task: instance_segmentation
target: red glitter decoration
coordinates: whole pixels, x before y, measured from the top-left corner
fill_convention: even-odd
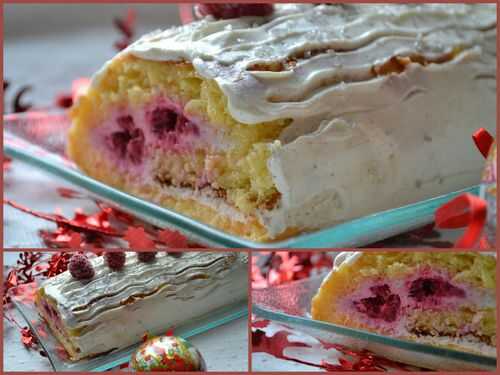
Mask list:
[[[80,193],[72,189],[64,187],[60,187],[56,189],[59,195],[64,198],[72,199],[79,198],[83,198],[83,195]]]
[[[412,370],[404,365],[376,355],[367,350],[353,350],[348,348],[341,344],[329,343],[319,340],[324,350],[334,349],[346,356],[338,359],[339,364],[334,364],[323,361],[319,364],[305,360],[289,357],[284,354],[285,349],[291,347],[300,347],[313,348],[310,345],[299,342],[293,342],[289,341],[289,337],[292,333],[284,330],[276,332],[272,337],[267,337],[264,331],[257,329],[252,332],[252,349],[253,353],[262,352],[270,354],[277,358],[292,361],[311,366],[322,368],[328,371],[384,371],[390,368],[394,368],[398,370],[405,371]],[[257,324],[261,326],[267,326],[268,320],[253,323],[254,329]]]
[[[46,269],[42,274],[48,278],[53,277],[61,273],[66,271],[68,269],[69,261],[73,254],[70,252],[57,252],[59,253],[54,253],[48,261],[48,265]]]
[[[153,240],[151,240],[143,227],[131,227],[126,230],[124,234],[124,238],[128,243],[130,248],[137,250],[150,250],[155,248],[155,244]]]
[[[94,202],[100,210],[107,213],[109,216],[114,218],[120,222],[121,222],[128,225],[132,225],[136,220],[133,216],[120,210],[113,207],[108,206],[99,201]]]
[[[74,230],[97,232],[111,236],[121,236],[115,229],[109,227],[109,223],[107,220],[107,215],[105,212],[101,212],[91,215],[86,215],[77,210],[74,219],[70,220],[62,216],[63,215],[41,213],[23,206],[11,200],[5,199],[3,203],[39,218],[54,222],[58,224],[67,226]]]
[[[53,231],[47,230],[40,230],[39,234],[42,239],[47,247],[54,248],[79,248],[83,247],[87,244],[83,239],[81,234],[74,231],[64,225],[58,225],[57,229]],[[100,237],[94,235],[92,245],[97,245]]]
[[[8,273],[3,285],[3,301],[4,305],[8,304],[10,300],[9,292],[13,289],[25,284],[29,284],[34,282],[33,268],[36,262],[41,258],[42,254],[38,252],[22,252],[19,257],[19,259],[17,262],[17,266],[11,269]]]
[[[21,336],[22,334],[21,340],[24,345],[29,348],[32,348],[34,344],[38,343],[37,342],[36,338],[33,334],[31,330],[27,327],[23,327],[21,330]]]
[[[253,352],[264,352],[272,355],[278,358],[294,360],[294,359],[286,357],[283,352],[285,348],[290,347],[308,347],[308,345],[303,343],[295,342],[291,342],[288,340],[289,332],[284,331],[280,331],[271,337],[267,337],[264,331],[258,329],[254,332],[252,332],[252,348]]]
[[[186,237],[179,232],[167,229],[158,231],[158,239],[164,244],[170,248],[175,249],[180,249],[188,247],[188,242]]]
[[[77,208],[73,219],[69,219],[59,214],[49,214],[33,210],[11,200],[4,199],[4,203],[33,216],[56,223],[57,227],[55,230],[40,230],[39,233],[46,246],[54,248],[79,248],[86,247],[103,248],[105,242],[115,238],[123,238],[129,245],[128,247],[140,250],[148,250],[155,249],[157,244],[176,249],[189,247],[187,238],[179,232],[170,230],[151,227],[146,231],[145,227],[135,225],[137,220],[132,216],[98,201],[95,202],[99,210],[92,214],[86,214]],[[67,188],[57,188],[58,193],[65,198],[85,198],[79,193]]]
[[[119,31],[122,35],[122,39],[116,42],[114,45],[117,50],[120,51],[124,49],[131,43],[135,33],[135,27],[136,11],[130,8],[127,10],[127,14],[125,18],[114,18],[114,25]]]
[[[13,324],[18,328],[21,335],[21,342],[28,348],[37,348],[37,342],[36,338],[28,327],[22,327],[14,318],[9,315],[7,310],[10,306],[11,295],[13,294],[21,300],[33,300],[36,289],[35,277],[43,275],[47,266],[40,262],[43,254],[39,252],[22,252],[19,256],[16,266],[12,267],[8,272],[7,276],[3,284],[3,298],[4,318]],[[43,351],[39,352],[44,355]]]
[[[305,278],[324,269],[331,268],[333,263],[331,257],[324,253],[306,252],[296,252],[279,251],[275,252],[260,252],[252,256],[252,265],[251,270],[252,288],[257,289],[263,288]]]

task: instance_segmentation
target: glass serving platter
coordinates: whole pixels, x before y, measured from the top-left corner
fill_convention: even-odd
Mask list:
[[[27,113],[4,115],[4,151],[7,156],[24,162],[62,179],[66,182],[85,190],[91,195],[105,202],[156,226],[177,229],[193,241],[209,247],[250,248],[324,248],[357,247],[367,245],[423,226],[433,222],[435,210],[458,195],[467,192],[478,195],[479,188],[475,186],[405,206],[373,214],[325,229],[293,237],[280,241],[265,243],[259,243],[232,235],[150,202],[122,192],[89,177],[80,172],[74,164],[66,158],[64,153],[66,134],[70,124],[65,112],[25,112]]]
[[[496,358],[485,356],[398,339],[324,322],[313,320],[310,315],[311,300],[318,290],[325,275],[309,278],[282,285],[274,286],[263,289],[252,289],[252,313],[259,317],[277,322],[311,335],[326,342],[342,344],[357,350],[366,349],[380,356],[399,362],[427,369],[451,371],[496,370]]]
[[[14,289],[11,295],[12,302],[25,320],[27,324],[37,338],[40,345],[47,355],[49,361],[55,371],[73,372],[78,371],[104,371],[112,369],[129,361],[132,353],[140,346],[141,342],[123,349],[89,359],[85,359],[75,362],[69,360],[65,351],[55,337],[51,334],[49,329],[44,321],[39,315],[36,309],[32,298],[22,298],[27,294],[24,292],[18,294]],[[191,337],[208,331],[227,323],[237,319],[243,318],[248,316],[248,303],[246,299],[238,302],[225,306],[219,308],[181,325],[175,327],[174,331],[175,335],[187,339]],[[37,286],[28,284],[33,292]],[[165,332],[170,328],[165,327]],[[24,289],[27,285],[22,285]]]

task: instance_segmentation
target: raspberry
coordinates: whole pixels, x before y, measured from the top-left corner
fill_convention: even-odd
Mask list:
[[[372,286],[370,289],[371,292],[377,296],[382,296],[380,297],[387,298],[391,293],[390,288],[387,284],[383,284],[383,285]]]
[[[167,108],[155,108],[152,112],[150,118],[153,133],[161,138],[167,133],[171,132],[175,130],[178,119],[178,115],[173,111]]]
[[[107,139],[108,146],[113,150],[114,150],[118,153],[120,157],[125,157],[127,149],[127,146],[131,138],[129,133],[125,132],[113,132]]]
[[[61,94],[56,97],[56,105],[61,108],[70,108],[73,104],[73,99],[71,95],[63,94]]]
[[[124,265],[126,260],[126,256],[125,252],[106,252],[104,256],[105,260],[106,260],[108,267],[114,270],[118,270],[122,269]]]
[[[142,130],[137,128],[132,131],[131,136],[132,138],[130,142],[128,143],[127,148],[128,157],[133,164],[140,164],[142,160],[145,140],[144,134]]]
[[[382,319],[388,322],[393,322],[397,319],[401,304],[401,300],[398,294],[392,294],[390,288],[387,284],[370,287],[370,291],[376,296],[372,297],[363,298],[358,301],[354,301],[354,305],[358,312],[368,315],[371,318]]]
[[[137,255],[139,260],[143,262],[150,262],[154,260],[157,252],[138,252]]]
[[[75,278],[81,280],[86,279],[90,279],[95,275],[93,267],[91,263],[85,255],[81,254],[74,254],[70,259],[68,267],[70,274]]]
[[[232,3],[230,4],[198,4],[198,9],[201,15],[205,16],[210,15],[217,19],[225,19],[236,18],[246,16],[267,16],[273,13],[273,4],[244,4]]]
[[[410,287],[409,294],[410,297],[415,299],[419,302],[431,297],[465,297],[465,291],[451,284],[443,279],[439,277],[429,278],[425,278],[421,277],[413,281]]]
[[[128,132],[132,132],[135,127],[135,125],[133,117],[130,115],[127,115],[117,118],[117,123],[121,129]]]
[[[142,160],[144,148],[145,139],[143,131],[139,128],[135,128],[133,117],[129,115],[119,117],[116,121],[121,130],[112,133],[105,137],[105,141],[108,147],[122,158],[127,158],[134,164],[140,164]]]

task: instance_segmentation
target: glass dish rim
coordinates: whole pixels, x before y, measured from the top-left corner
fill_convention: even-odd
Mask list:
[[[370,332],[316,320],[311,318],[298,316],[272,310],[262,306],[252,300],[252,313],[262,318],[286,324],[292,324],[320,330],[326,332],[333,333],[361,340],[393,347],[400,349],[457,360],[490,367],[497,368],[497,357],[492,357],[451,349],[434,346],[428,344],[416,343],[407,340],[389,337]],[[311,278],[299,280],[283,285],[287,287],[294,284],[308,282]],[[251,293],[258,291],[263,291],[269,288],[279,288],[279,285],[261,289],[251,289]]]
[[[229,309],[234,310],[224,316],[219,318],[214,321],[208,322],[201,326],[193,328],[179,335],[184,338],[189,338],[194,336],[211,330],[238,319],[248,317],[249,314],[247,301],[241,300],[221,307],[215,310],[220,312],[223,309]],[[47,344],[46,339],[40,336],[32,321],[28,318],[24,309],[31,308],[30,306],[22,306],[22,303],[13,298],[12,302],[16,309],[20,314],[35,337],[43,350],[47,353],[47,358],[53,370],[66,372],[68,370],[59,368],[54,362],[52,356],[46,346]],[[118,357],[110,362],[98,364],[94,367],[90,369],[69,370],[70,371],[87,372],[94,372],[109,371],[118,366],[128,362],[130,358],[130,353],[126,354],[131,348],[137,346],[140,342],[128,347],[120,349],[117,354],[123,351]],[[38,315],[39,322],[43,319]],[[101,359],[105,361],[106,354]],[[53,335],[50,331],[47,334]],[[43,324],[46,325],[45,321]]]
[[[53,159],[62,159],[60,155],[52,153],[43,158],[33,156],[29,149],[42,149],[41,147],[10,133],[8,129],[4,129],[4,151],[6,155],[26,163],[62,179],[67,182],[84,189],[90,193],[124,206],[126,211],[132,212],[141,217],[162,217],[160,219],[181,230],[185,230],[207,241],[210,246],[218,247],[260,249],[287,248],[334,248],[360,246],[381,240],[366,241],[367,235],[380,232],[381,226],[392,228],[404,222],[407,230],[415,229],[433,221],[433,213],[438,207],[457,196],[467,192],[477,195],[479,191],[479,184],[466,188],[407,205],[371,214],[316,231],[305,233],[279,241],[269,242],[257,242],[238,237],[168,209],[121,191],[89,177],[79,171]],[[359,241],[359,233],[363,233],[364,241]],[[24,148],[11,142],[25,144]]]

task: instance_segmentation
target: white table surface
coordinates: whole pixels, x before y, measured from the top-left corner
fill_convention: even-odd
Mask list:
[[[199,349],[205,359],[208,371],[247,371],[248,367],[248,331],[247,318],[242,318],[224,325],[202,334],[195,336],[189,339],[192,344]],[[4,351],[3,355],[4,365],[4,371],[53,371],[48,360],[40,355],[38,351],[26,349],[20,339],[20,334],[17,328],[4,319]],[[4,252],[4,276],[6,267],[15,263],[18,258],[18,252]],[[10,311],[16,320],[23,326],[23,318],[17,314],[15,310],[11,309]]]

